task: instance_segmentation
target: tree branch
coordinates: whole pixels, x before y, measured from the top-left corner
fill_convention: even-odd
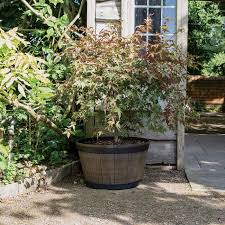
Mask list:
[[[21,32],[33,32],[44,31],[46,30],[40,29],[26,29],[19,27],[18,26],[18,31]],[[1,26],[0,27],[0,28],[6,31],[8,31],[12,29],[12,28]]]
[[[40,18],[44,21],[46,22],[47,20],[47,18],[46,18],[40,13],[36,10],[25,0],[20,0],[27,8],[33,12],[36,16]]]
[[[80,18],[83,7],[86,0],[82,0],[82,1],[77,14],[75,17],[66,28],[62,35],[61,36],[58,42],[60,42],[62,39],[73,25],[74,25],[76,21]]]
[[[40,122],[44,124],[48,127],[54,131],[58,134],[62,136],[66,136],[62,130],[52,121],[45,116],[43,115],[41,115],[35,112],[31,107],[20,102],[16,99],[17,100],[9,100],[6,98],[2,96],[0,96],[0,100],[4,101],[6,103],[15,107],[19,109],[21,109],[27,112],[36,122]]]

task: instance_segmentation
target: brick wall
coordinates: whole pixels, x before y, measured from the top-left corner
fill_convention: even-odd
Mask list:
[[[187,94],[193,101],[202,103],[210,105],[224,105],[225,103],[225,77],[212,77],[194,76],[190,76],[188,77],[187,88]]]

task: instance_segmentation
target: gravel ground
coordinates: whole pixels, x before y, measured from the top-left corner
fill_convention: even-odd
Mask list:
[[[225,196],[219,196],[212,193],[192,193],[183,172],[174,171],[162,171],[150,169],[146,169],[146,173],[143,183],[134,189],[119,191],[93,190],[75,182],[73,178],[67,179],[56,186],[52,186],[46,191],[33,193],[16,198],[12,200],[5,200],[0,202],[0,225],[82,225],[196,225],[214,225],[221,224],[225,225]]]

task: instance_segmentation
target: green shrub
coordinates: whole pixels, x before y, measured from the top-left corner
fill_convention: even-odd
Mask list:
[[[7,169],[9,158],[10,150],[8,146],[3,143],[3,140],[0,140],[0,173],[4,172],[5,169]]]
[[[225,76],[225,54],[224,52],[220,52],[222,53],[214,54],[214,55],[209,61],[209,62],[203,64],[202,74],[209,76]]]
[[[189,67],[189,72],[192,74],[200,74],[204,68],[204,64],[207,64],[214,56],[214,55],[225,51],[225,30],[223,29],[224,25],[224,18],[218,5],[220,4],[207,1],[202,1],[190,0],[189,3],[189,24],[188,47],[188,52],[196,57],[197,66],[193,67]]]
[[[76,125],[78,121],[82,120],[86,121],[100,113],[104,115],[102,120],[103,126],[96,129],[96,135],[111,133],[116,137],[120,135],[126,135],[133,131],[138,131],[146,124],[151,130],[158,131],[164,131],[165,126],[164,121],[170,126],[175,126],[177,119],[182,117],[184,97],[180,85],[185,77],[181,74],[185,67],[185,62],[179,51],[176,51],[176,46],[160,41],[147,45],[141,40],[140,33],[135,33],[131,38],[124,38],[119,35],[116,28],[111,31],[102,31],[97,37],[92,33],[87,30],[87,34],[78,41],[73,42],[71,47],[67,48],[68,57],[73,65],[72,69],[72,73],[65,83],[60,86],[61,96],[62,101],[67,105],[72,115],[73,122],[71,126]],[[146,119],[144,123],[143,118]]]
[[[24,40],[22,35],[17,33],[16,28],[7,32],[0,29],[0,116],[0,122],[1,130],[5,130],[5,143],[8,139],[8,135],[7,130],[11,120],[15,120],[16,124],[13,129],[16,135],[13,139],[13,152],[10,153],[10,157],[6,150],[7,146],[0,145],[0,167],[2,178],[4,182],[11,182],[19,177],[21,172],[17,167],[17,163],[22,163],[26,168],[26,165],[36,165],[45,162],[52,161],[51,151],[64,151],[68,144],[63,132],[59,127],[68,124],[62,112],[62,107],[56,105],[54,100],[55,90],[54,84],[48,79],[48,75],[45,69],[46,65],[44,60],[23,51],[23,47],[30,44]],[[59,121],[56,125],[53,121],[55,120]],[[55,127],[51,131],[52,125]],[[60,135],[56,134],[58,130]],[[59,157],[56,162],[59,163]]]

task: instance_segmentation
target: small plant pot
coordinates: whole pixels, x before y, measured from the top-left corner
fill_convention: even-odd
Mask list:
[[[132,140],[132,144],[128,143],[115,145],[111,144],[97,144],[93,142],[96,141],[96,138],[87,138],[81,140],[77,142],[77,146],[80,158],[82,168],[86,184],[89,187],[97,189],[103,189],[116,190],[127,189],[136,187],[143,178],[146,155],[149,147],[149,142],[147,139],[135,138],[128,138],[125,140]],[[103,137],[99,139],[105,141],[113,139],[109,137]]]

